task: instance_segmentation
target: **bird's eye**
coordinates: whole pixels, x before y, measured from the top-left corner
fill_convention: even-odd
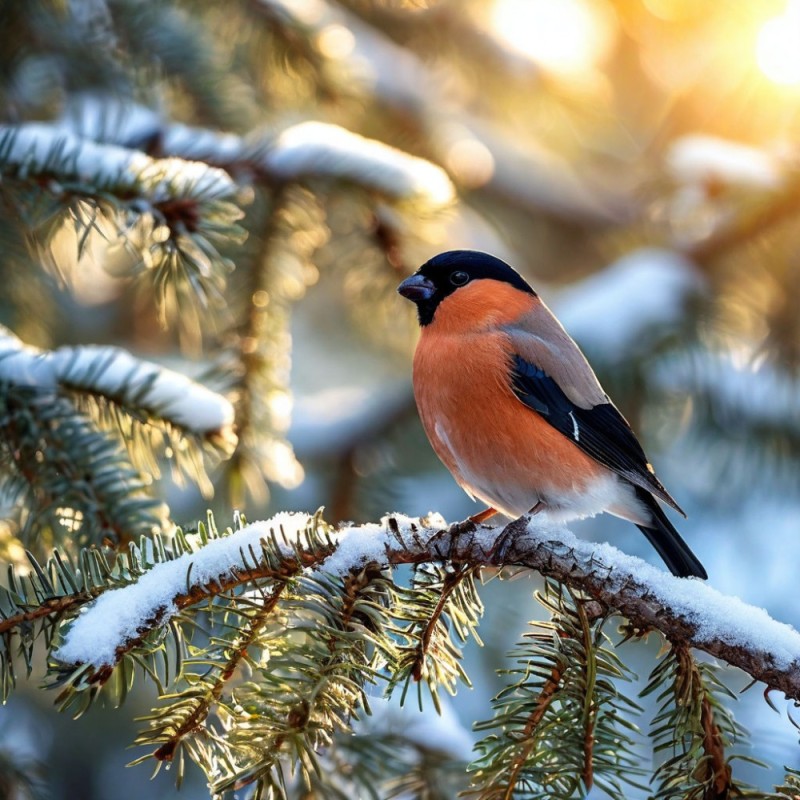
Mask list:
[[[463,271],[456,271],[450,274],[450,281],[453,285],[457,286],[461,286],[467,283],[470,278],[469,274]]]

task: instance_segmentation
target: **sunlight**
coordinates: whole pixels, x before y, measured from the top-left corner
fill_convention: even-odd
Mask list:
[[[592,68],[607,50],[610,43],[612,29],[608,17],[598,5],[581,0],[497,0],[492,10],[491,23],[497,35],[514,50],[529,57],[543,67],[558,73],[574,75]]]
[[[784,13],[765,22],[759,31],[756,54],[758,64],[763,73],[772,81],[781,85],[800,85],[800,0],[789,0]]]

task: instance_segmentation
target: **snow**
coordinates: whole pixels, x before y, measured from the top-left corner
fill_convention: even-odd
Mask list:
[[[132,101],[118,98],[113,95],[84,93],[70,97],[66,108],[57,125],[65,132],[98,142],[108,142],[129,147],[139,147],[157,138],[160,153],[185,159],[223,165],[245,158],[247,146],[242,138],[236,135],[166,120],[162,113]]]
[[[655,248],[644,248],[628,254],[604,269],[560,293],[551,305],[568,333],[593,354],[597,353],[610,362],[627,360],[634,351],[658,331],[679,325],[684,315],[685,302],[693,294],[702,291],[705,282],[693,265],[675,252]]]
[[[244,157],[246,148],[242,139],[235,134],[223,133],[172,122],[164,129],[162,146],[164,151],[188,159],[196,159],[200,161],[208,161],[219,164],[228,164]]]
[[[528,143],[522,149],[501,129],[464,110],[469,105],[474,89],[458,75],[439,64],[435,68],[354,14],[345,12],[341,5],[314,0],[260,0],[259,5],[307,33],[311,29],[317,38],[333,27],[345,28],[354,38],[350,54],[339,59],[337,66],[343,67],[348,79],[346,83],[357,96],[367,93],[402,116],[407,117],[430,132],[436,161],[448,165],[453,165],[454,147],[458,140],[470,142],[477,157],[472,165],[462,163],[453,173],[461,180],[477,174],[485,181],[488,177],[490,190],[527,207],[542,208],[573,221],[577,218],[598,221],[619,220],[625,210],[626,201],[579,180],[568,163],[542,147]],[[508,58],[508,53],[500,48],[498,55]],[[496,249],[481,247],[491,252]]]
[[[282,554],[290,555],[296,545],[303,545],[305,532],[312,520],[309,514],[284,512],[266,521],[254,522],[225,537],[211,541],[195,553],[186,553],[172,561],[157,564],[133,584],[106,592],[82,612],[70,628],[56,657],[66,663],[87,663],[98,667],[114,664],[116,649],[136,637],[149,619],[160,616],[163,625],[178,611],[174,599],[194,586],[200,586],[224,577],[242,564],[242,553],[248,554],[251,547],[258,554],[261,540],[270,539],[275,531]],[[332,534],[331,539],[339,544],[336,552],[324,563],[323,570],[331,574],[344,574],[371,561],[385,562],[387,545],[397,543],[386,516],[379,523],[345,528]],[[402,535],[408,536],[412,525],[424,530],[432,524],[438,531],[447,525],[437,514],[423,519],[392,515]]]
[[[25,344],[8,329],[0,324],[0,380],[16,386],[37,386],[45,388],[55,388],[55,377],[52,363],[47,360],[45,353],[37,348]]]
[[[682,137],[673,143],[666,156],[667,167],[677,180],[684,183],[698,183],[719,182],[754,189],[775,189],[782,183],[779,161],[768,153],[751,146],[709,135],[694,134]]]
[[[333,124],[309,121],[288,128],[282,132],[264,158],[269,170],[283,179],[297,179],[308,176],[322,176],[351,181],[360,185],[366,185],[395,198],[423,200],[434,206],[446,205],[454,199],[455,193],[454,187],[443,170],[430,162],[409,155],[384,143],[366,138]]]
[[[15,385],[54,390],[65,387],[101,394],[129,405],[150,410],[163,418],[188,430],[203,433],[219,430],[234,423],[234,408],[227,399],[179,373],[148,361],[142,360],[117,347],[90,345],[58,348],[50,353],[25,345],[12,333],[0,325],[0,379]]]
[[[62,347],[52,353],[59,383],[113,396],[123,394],[140,406],[153,409],[161,416],[187,429],[201,432],[217,430],[233,423],[234,409],[230,402],[222,396],[191,380],[186,376],[153,363],[138,359],[118,347],[88,345],[77,347]]]
[[[0,125],[0,160],[7,164],[13,164],[22,176],[53,172],[63,180],[73,179],[95,185],[112,185],[127,188],[140,194],[152,202],[159,202],[173,197],[190,196],[197,199],[207,200],[233,196],[237,187],[226,172],[199,162],[176,158],[154,159],[138,151],[112,144],[95,142],[80,138],[62,126],[39,123],[26,123],[18,126]]]
[[[397,527],[401,537],[407,537],[412,530],[412,526],[424,530],[441,530],[447,527],[446,521],[438,514],[433,513],[423,518],[414,518],[401,514],[392,514],[382,517],[379,524],[374,523],[341,528],[334,536],[338,546],[336,552],[325,561],[323,568],[326,573],[345,576],[355,567],[362,566],[373,561],[382,562],[386,561],[386,548],[398,543],[391,530],[389,520],[393,520]]]
[[[162,116],[156,111],[140,104],[120,98],[113,94],[78,93],[67,98],[67,104],[58,122],[61,129],[76,136],[100,142],[107,142],[129,146],[136,146],[159,135],[163,126]]]
[[[251,564],[250,547],[259,554],[261,540],[270,538],[274,532],[280,543],[285,536],[285,553],[292,552],[291,543],[302,542],[302,537],[312,518],[306,513],[280,513],[268,521],[252,523],[228,536],[210,541],[195,553],[186,553],[174,560],[157,564],[139,578],[136,583],[117,589],[107,591],[81,613],[69,629],[64,642],[54,656],[66,664],[85,663],[100,667],[114,664],[116,649],[137,636],[147,621],[159,615],[164,625],[178,610],[174,599],[194,586],[199,586],[224,577],[243,564],[242,552]]]

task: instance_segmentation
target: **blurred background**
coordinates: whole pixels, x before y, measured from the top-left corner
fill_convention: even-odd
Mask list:
[[[262,0],[143,2],[137,0],[7,0],[0,8],[0,113],[5,132],[22,125],[30,139],[1,139],[0,321],[26,343],[46,349],[89,343],[118,345],[196,378],[234,402],[237,442],[200,442],[206,461],[170,474],[177,456],[166,446],[144,472],[145,491],[162,502],[158,525],[190,524],[211,508],[223,522],[238,508],[253,520],[281,510],[326,509],[327,520],[374,521],[389,510],[418,515],[434,509],[453,521],[478,511],[436,460],[419,425],[410,388],[410,358],[418,332],[412,306],[394,294],[396,285],[430,256],[445,249],[476,248],[497,254],[521,270],[587,353],[608,393],[634,426],[664,483],[690,516],[678,526],[709,571],[711,584],[800,627],[800,605],[794,592],[800,552],[800,1],[707,3],[683,0]],[[132,697],[120,713],[96,709],[76,723],[57,715],[32,684],[0,711],[0,732],[8,759],[41,761],[52,798],[171,797],[175,791],[168,774],[149,784],[146,766],[123,772],[135,714],[153,699]],[[475,686],[452,704],[464,726],[481,717],[500,684],[492,671],[537,611],[531,576],[486,587],[485,649],[466,654]],[[233,188],[215,205],[191,181],[166,204],[142,174],[121,189],[112,146],[181,169],[190,159],[223,170]],[[796,731],[753,690],[743,696],[741,711],[758,758],[799,768]],[[576,523],[575,533],[659,562],[635,527],[606,517]],[[7,494],[0,540],[6,559],[21,561],[28,512]],[[57,142],[96,143],[89,164],[65,164]],[[750,771],[749,778],[767,787],[779,772]],[[208,796],[199,776],[181,796]]]

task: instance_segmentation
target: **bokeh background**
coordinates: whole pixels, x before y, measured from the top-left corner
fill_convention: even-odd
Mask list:
[[[223,232],[212,253],[200,249],[172,262],[156,246],[165,235],[124,195],[83,176],[75,188],[10,169],[0,186],[0,321],[27,343],[45,348],[88,343],[114,344],[193,376],[230,397],[236,406],[238,443],[200,480],[172,481],[168,467],[147,488],[164,503],[162,518],[189,524],[211,508],[223,520],[240,508],[252,520],[282,510],[326,508],[327,519],[368,521],[394,510],[416,515],[435,509],[454,521],[477,510],[434,457],[419,425],[410,388],[410,358],[417,332],[412,307],[393,292],[400,280],[439,250],[467,247],[492,251],[521,270],[586,351],[607,391],[634,426],[666,486],[690,515],[678,525],[709,571],[711,584],[800,627],[796,587],[800,542],[800,2],[704,2],[690,0],[251,0],[156,2],[130,0],[7,0],[0,8],[0,116],[7,127],[36,122],[53,131],[162,158],[192,159],[223,169],[237,183],[238,222],[208,216]],[[41,761],[52,798],[173,797],[169,774],[149,783],[146,767],[124,771],[136,715],[153,699],[133,696],[121,711],[96,709],[76,723],[56,714],[34,681],[0,711],[0,736],[9,760]],[[453,712],[467,727],[485,713],[503,654],[539,611],[531,596],[536,580],[530,576],[486,586],[485,648],[466,654],[476,688],[453,700]],[[756,754],[776,769],[746,774],[764,787],[777,780],[781,765],[800,766],[797,735],[781,705],[775,714],[754,688],[743,696],[740,710]],[[575,532],[658,562],[635,527],[604,517],[575,524]],[[25,517],[11,495],[5,499],[2,545],[7,558],[21,560]],[[189,242],[200,242],[208,235],[184,208],[174,210]],[[186,798],[208,796],[198,776],[182,789]],[[732,687],[743,688],[744,677],[730,673]]]

